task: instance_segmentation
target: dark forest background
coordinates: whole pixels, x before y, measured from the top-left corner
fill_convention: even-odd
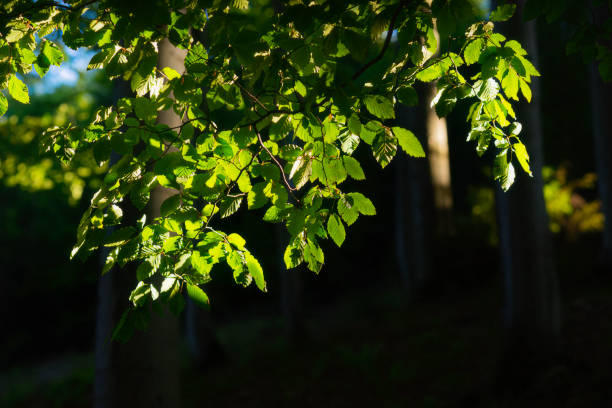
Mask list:
[[[356,152],[369,178],[358,185],[377,207],[376,217],[362,217],[350,229],[342,249],[326,242],[326,263],[319,276],[305,270],[287,271],[282,267],[284,232],[274,224],[265,224],[257,211],[235,216],[226,229],[240,232],[263,265],[269,292],[238,288],[228,270],[214,271],[214,280],[205,287],[213,305],[210,313],[198,311],[190,304],[180,318],[180,399],[183,406],[263,406],[514,407],[576,407],[609,406],[612,402],[609,367],[612,356],[612,282],[609,251],[603,250],[604,217],[601,204],[594,134],[603,132],[610,140],[612,129],[606,127],[612,88],[596,81],[592,66],[564,52],[570,33],[567,26],[537,21],[537,50],[540,93],[535,98],[542,134],[541,179],[548,219],[541,219],[550,235],[552,249],[546,254],[531,250],[521,260],[524,270],[536,277],[539,257],[551,255],[553,280],[538,290],[521,294],[521,277],[507,252],[512,233],[528,243],[540,236],[529,212],[533,186],[539,187],[538,180],[520,175],[508,194],[502,193],[491,177],[492,156],[477,157],[472,143],[466,143],[468,105],[460,106],[446,119],[451,205],[436,203],[437,183],[428,160],[399,157],[383,171],[366,150]],[[77,225],[102,171],[84,161],[68,171],[37,150],[40,129],[62,120],[84,121],[97,106],[113,103],[118,87],[89,72],[72,85],[62,85],[49,92],[38,92],[29,105],[14,105],[0,125],[0,268],[2,275],[0,358],[0,407],[92,407],[94,399],[96,329],[100,259],[92,256],[87,263],[68,262]],[[522,323],[516,304],[546,297],[557,284],[560,323],[544,321],[537,327]],[[402,108],[400,118],[428,145],[430,111],[424,108]],[[419,89],[421,102],[430,100],[431,88]],[[530,128],[525,126],[523,136],[529,142]]]

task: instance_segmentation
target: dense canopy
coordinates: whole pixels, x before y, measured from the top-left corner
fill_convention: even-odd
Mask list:
[[[172,308],[180,311],[183,288],[196,301],[206,306],[209,300],[200,286],[208,281],[214,264],[227,263],[237,283],[267,289],[262,268],[239,234],[219,230],[218,221],[239,211],[262,209],[263,221],[285,224],[291,238],[283,256],[288,269],[303,263],[317,273],[325,263],[320,241],[330,237],[339,247],[345,239],[346,229],[362,215],[375,215],[374,204],[362,193],[345,189],[342,182],[367,178],[354,154],[357,149],[369,149],[382,168],[389,164],[399,150],[416,158],[426,156],[417,136],[396,121],[397,105],[432,104],[439,116],[447,116],[463,98],[471,103],[467,119],[471,126],[467,140],[475,143],[478,156],[493,150],[495,178],[506,191],[515,179],[515,163],[530,175],[529,159],[512,104],[520,98],[531,100],[530,81],[539,74],[518,42],[495,31],[495,23],[509,19],[517,6],[505,3],[488,15],[474,1],[301,1],[195,0],[30,2],[14,0],[3,5],[0,30],[0,113],[4,115],[10,103],[29,103],[29,93],[23,77],[33,71],[40,76],[66,59],[61,47],[50,38],[61,31],[61,41],[70,48],[86,47],[97,51],[87,68],[103,70],[109,78],[127,80],[134,95],[118,99],[114,106],[101,107],[84,127],[71,123],[45,131],[44,148],[66,163],[83,154],[92,154],[99,166],[110,165],[100,189],[96,192],[79,225],[72,257],[85,257],[102,245],[111,248],[103,271],[137,260],[138,285],[129,297],[136,312],[151,300],[169,302]],[[158,63],[158,53],[163,40],[186,51],[184,73]],[[161,205],[161,216],[150,220],[144,215],[153,189],[159,186],[176,190]],[[416,83],[437,81],[437,94],[432,101],[418,101]],[[158,113],[170,109],[181,118],[181,125],[172,127],[158,121]],[[138,322],[143,313],[126,313],[124,321]],[[131,208],[137,209],[138,217],[125,216]]]

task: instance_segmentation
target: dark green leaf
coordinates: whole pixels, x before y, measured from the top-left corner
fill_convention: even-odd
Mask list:
[[[399,102],[405,105],[410,106],[417,106],[418,102],[418,95],[415,89],[409,86],[403,86],[398,89],[396,96]]]
[[[516,4],[502,4],[497,7],[491,14],[489,18],[490,21],[499,22],[506,21],[512,17],[516,9]]]
[[[361,166],[357,160],[350,156],[343,156],[344,167],[349,176],[356,180],[365,180],[365,175],[361,167]]]
[[[353,193],[346,194],[353,200],[353,205],[355,209],[364,215],[375,215],[376,211],[374,206],[371,201],[362,194],[357,192]]]
[[[390,99],[380,95],[368,95],[363,98],[363,101],[368,111],[373,115],[381,119],[390,119],[395,118],[395,115],[393,103]]]
[[[175,194],[166,199],[161,205],[160,210],[162,217],[166,217],[172,214],[178,209],[181,204],[181,198],[180,194]]]
[[[372,145],[372,150],[375,158],[382,168],[386,167],[391,161],[395,155],[397,150],[397,139],[393,137],[386,131],[378,134]]]
[[[243,199],[242,195],[238,197],[228,197],[221,201],[219,208],[221,218],[226,218],[238,211]]]
[[[328,220],[327,226],[327,230],[329,234],[335,243],[340,247],[344,241],[346,236],[344,226],[342,222],[339,217],[335,214],[331,214]]]

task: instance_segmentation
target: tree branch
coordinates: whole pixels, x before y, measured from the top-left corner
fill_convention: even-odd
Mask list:
[[[360,76],[368,69],[373,65],[382,59],[388,48],[394,29],[394,25],[397,19],[402,8],[403,8],[407,1],[404,0],[400,2],[391,19],[390,23],[383,46],[379,54],[367,63],[358,71],[352,76],[352,80],[356,79]]]
[[[20,16],[31,11],[36,11],[51,7],[55,7],[70,11],[74,10],[78,10],[94,3],[98,2],[100,0],[90,0],[76,6],[72,6],[64,4],[59,3],[54,1],[44,2],[37,2],[32,4],[28,7],[0,17],[0,21],[9,20],[16,17]]]
[[[297,191],[297,189],[291,186],[287,178],[282,165],[274,155],[270,151],[265,145],[260,133],[257,130],[256,132],[259,142],[261,146],[271,158],[279,169],[282,177],[283,183],[288,192],[293,198],[296,202],[299,208],[301,205],[300,200],[295,196],[294,191]]]

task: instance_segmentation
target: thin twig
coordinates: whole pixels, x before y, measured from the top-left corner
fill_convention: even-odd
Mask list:
[[[53,1],[47,2],[33,3],[30,7],[20,10],[18,10],[12,13],[2,16],[2,20],[9,19],[20,16],[27,13],[31,11],[36,11],[51,7],[56,7],[61,8],[68,11],[72,11],[81,9],[85,7],[94,3],[98,2],[100,0],[91,0],[76,6],[72,6],[59,3]]]
[[[376,63],[381,60],[386,52],[391,40],[392,35],[394,30],[394,26],[395,22],[399,15],[401,10],[405,5],[407,1],[401,1],[399,4],[392,17],[390,23],[386,36],[385,41],[381,50],[377,56],[372,59],[367,63],[358,71],[352,76],[352,80],[356,79],[360,76],[369,68]]]
[[[256,132],[259,142],[262,147],[271,158],[278,168],[279,168],[284,185],[288,192],[293,198],[300,207],[301,205],[300,200],[295,196],[294,191],[298,190],[294,187],[292,187],[287,178],[282,165],[274,155],[270,151],[265,145],[260,133],[257,130]]]

